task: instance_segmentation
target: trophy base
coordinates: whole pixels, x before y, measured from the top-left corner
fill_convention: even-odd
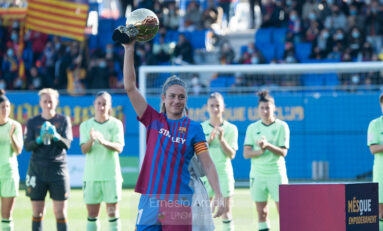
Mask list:
[[[126,44],[130,43],[133,39],[130,38],[127,34],[120,31],[119,28],[116,28],[113,32],[112,38],[114,42],[117,42],[122,44]]]

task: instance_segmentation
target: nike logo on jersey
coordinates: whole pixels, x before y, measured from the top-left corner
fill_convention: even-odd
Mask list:
[[[172,139],[170,140],[174,143],[179,143],[184,144],[186,140],[186,139],[179,137],[175,137],[171,136],[170,132],[167,130],[162,128],[159,130],[159,134],[162,134]]]

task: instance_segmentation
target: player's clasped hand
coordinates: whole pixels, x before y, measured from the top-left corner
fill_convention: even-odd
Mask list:
[[[224,213],[226,209],[225,207],[224,198],[223,199],[222,195],[218,195],[216,194],[212,202],[212,212],[213,214],[216,209],[216,211],[213,217],[215,218],[220,217]]]
[[[48,129],[47,133],[51,136],[54,141],[58,141],[60,136],[57,131],[55,126],[51,124],[48,128]]]
[[[36,142],[39,144],[42,144],[43,142],[43,138],[47,133],[48,128],[51,124],[49,123],[51,122],[45,121],[41,127],[40,132],[40,136],[36,138]]]

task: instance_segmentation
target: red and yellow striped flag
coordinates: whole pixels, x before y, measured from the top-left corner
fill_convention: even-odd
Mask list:
[[[74,1],[68,0],[63,1],[57,0],[29,0],[28,2],[26,26],[29,29],[49,34],[57,35],[83,41],[84,39],[84,32],[86,25],[88,10],[88,0],[78,0]]]

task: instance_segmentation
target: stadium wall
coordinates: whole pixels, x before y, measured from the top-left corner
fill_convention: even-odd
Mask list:
[[[379,92],[357,93],[308,93],[274,93],[277,107],[277,116],[288,123],[291,132],[290,149],[286,159],[288,175],[290,179],[312,179],[312,161],[323,161],[328,163],[329,170],[328,175],[331,180],[355,179],[359,175],[367,173],[372,170],[373,158],[366,145],[368,124],[374,118],[380,116],[381,112],[378,101]],[[250,168],[250,161],[242,158],[242,147],[247,126],[260,118],[257,112],[257,97],[253,95],[243,96],[225,95],[226,118],[238,126],[239,132],[239,149],[236,157],[233,161],[234,172],[236,180],[247,180]],[[79,124],[92,116],[94,96],[75,96],[61,95],[60,100],[59,111],[72,117],[74,140],[68,153],[71,158],[81,156],[78,134]],[[135,113],[126,95],[114,94],[113,99],[113,114],[123,121],[125,129],[125,139],[126,145],[121,157],[138,157],[138,124]],[[27,119],[39,113],[38,98],[36,93],[11,93],[7,94],[13,105],[11,116],[25,125]],[[206,109],[206,96],[201,97],[190,97],[188,102],[190,110],[190,117],[198,121],[206,120],[208,116]],[[25,179],[30,154],[24,151],[18,158],[21,180]],[[159,107],[159,97],[149,97],[148,102],[155,107]],[[139,168],[133,168],[134,172]]]

